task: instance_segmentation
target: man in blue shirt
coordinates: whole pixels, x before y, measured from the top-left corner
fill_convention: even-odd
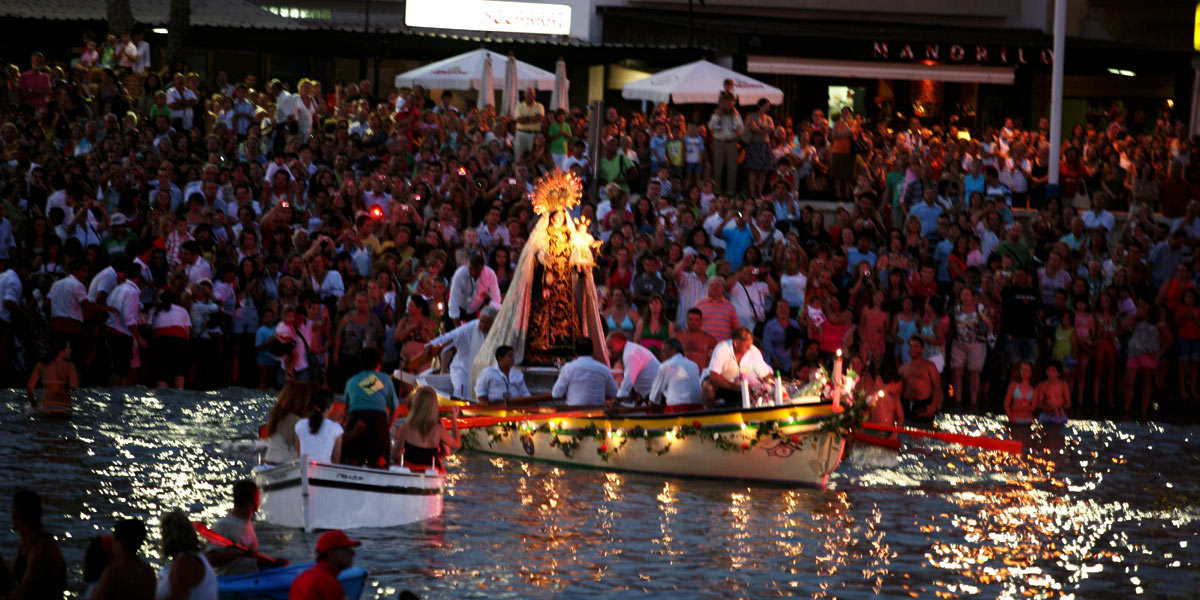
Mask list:
[[[937,202],[937,190],[933,187],[925,187],[923,195],[923,202],[918,203],[913,206],[909,213],[910,216],[916,215],[921,223],[921,235],[928,238],[937,233],[937,218],[944,212],[941,206]]]
[[[737,271],[740,267],[746,250],[753,244],[756,235],[752,224],[745,219],[741,212],[731,212],[714,231],[715,235],[725,242],[725,258],[729,261],[733,271]],[[732,220],[733,226],[729,226]]]
[[[347,381],[343,395],[347,406],[347,418],[342,450],[342,463],[382,468],[386,466],[390,451],[390,416],[397,406],[396,393],[390,377],[378,371],[382,357],[378,348],[366,347],[359,352],[359,359],[362,370]]]
[[[853,277],[856,271],[856,267],[865,260],[872,268],[874,268],[877,257],[875,253],[870,251],[873,241],[873,237],[868,231],[864,231],[857,234],[855,241],[855,246],[849,249],[847,253],[847,272]]]

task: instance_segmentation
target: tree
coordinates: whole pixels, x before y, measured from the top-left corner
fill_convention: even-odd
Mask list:
[[[134,19],[130,4],[130,0],[106,0],[108,32],[118,36],[125,33],[131,33],[134,25]]]
[[[190,0],[171,0],[167,26],[168,30],[168,36],[166,52],[166,63],[168,70],[174,69],[176,62],[182,60],[183,50],[187,35],[190,29]]]

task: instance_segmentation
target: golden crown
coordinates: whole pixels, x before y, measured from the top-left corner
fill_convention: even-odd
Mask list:
[[[563,172],[556,168],[553,172],[543,176],[536,182],[532,202],[535,214],[542,215],[559,210],[567,210],[579,204],[582,196],[582,183],[574,172]]]

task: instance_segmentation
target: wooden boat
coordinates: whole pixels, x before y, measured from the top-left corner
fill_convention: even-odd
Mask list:
[[[442,513],[443,501],[444,474],[436,471],[419,472],[400,466],[393,466],[386,470],[315,462],[302,457],[298,460],[275,466],[265,466],[255,470],[254,477],[263,494],[260,511],[267,522],[288,527],[303,528],[307,531],[329,529],[348,529],[404,525],[436,517]]]
[[[839,433],[821,430],[821,423],[834,418],[832,404],[820,402],[782,406],[654,415],[632,415],[608,417],[577,417],[548,421],[525,421],[466,430],[463,445],[473,451],[523,460],[535,460],[557,464],[671,476],[744,480],[823,488],[843,455],[844,439]],[[520,415],[524,413],[492,407],[472,407],[468,413],[491,416]]]
[[[256,599],[288,600],[291,583],[304,571],[314,565],[310,562],[248,574],[222,577],[218,578],[218,593],[221,600],[243,600]],[[364,568],[352,567],[340,572],[337,577],[342,586],[348,600],[356,600],[360,598],[365,588],[365,581],[368,573]]]

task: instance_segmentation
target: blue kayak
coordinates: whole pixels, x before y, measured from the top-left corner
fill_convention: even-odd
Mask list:
[[[272,569],[250,574],[223,577],[219,577],[219,597],[223,600],[274,599],[287,600],[291,584],[301,573],[315,564],[310,562]],[[342,571],[337,578],[342,585],[348,600],[358,600],[365,588],[366,570],[358,567],[352,567]]]

